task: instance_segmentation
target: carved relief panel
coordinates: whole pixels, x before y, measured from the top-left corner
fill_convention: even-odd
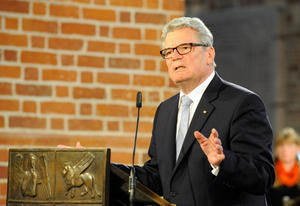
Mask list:
[[[110,149],[44,149],[39,148],[31,149],[23,149],[9,149],[9,155],[7,201],[7,205],[11,206],[18,205],[77,205],[108,205],[109,177],[109,173]]]

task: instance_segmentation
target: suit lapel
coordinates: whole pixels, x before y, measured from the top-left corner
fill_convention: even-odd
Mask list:
[[[198,105],[191,122],[184,141],[181,152],[179,156],[174,169],[172,173],[172,177],[192,145],[196,140],[193,133],[197,130],[197,131],[201,131],[202,128],[211,114],[213,113],[215,107],[212,103],[213,100],[217,98],[221,85],[221,80],[217,73],[205,91]]]
[[[161,146],[163,147],[164,155],[164,159],[168,160],[166,161],[170,172],[172,171],[175,165],[176,159],[175,161],[176,155],[176,126],[178,110],[179,95],[176,95],[171,101],[165,114],[163,115],[167,118],[165,119],[166,123],[166,126],[162,132],[162,137],[165,137],[161,140],[163,141]]]

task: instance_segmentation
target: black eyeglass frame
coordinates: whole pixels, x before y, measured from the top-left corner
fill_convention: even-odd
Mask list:
[[[181,44],[175,47],[171,48],[167,48],[160,50],[160,55],[161,55],[163,59],[169,59],[173,57],[170,57],[166,58],[164,52],[165,51],[171,49],[172,49],[174,53],[175,48],[176,50],[179,53],[177,54],[184,55],[190,53],[192,51],[192,47],[199,46],[205,47],[209,47],[209,45],[208,44],[196,43],[185,43]],[[191,46],[191,50],[189,52],[185,53],[183,53],[183,54],[178,51],[178,47],[183,46],[185,45],[189,45]]]

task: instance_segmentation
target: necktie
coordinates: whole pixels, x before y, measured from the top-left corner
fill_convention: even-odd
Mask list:
[[[181,117],[179,126],[178,133],[176,140],[176,160],[177,160],[179,155],[185,138],[189,124],[190,104],[191,106],[192,101],[188,96],[184,95],[181,100]]]

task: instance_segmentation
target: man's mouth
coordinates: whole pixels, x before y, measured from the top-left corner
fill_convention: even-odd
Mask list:
[[[175,71],[177,71],[177,70],[185,68],[184,66],[177,66],[179,67],[175,67]]]

